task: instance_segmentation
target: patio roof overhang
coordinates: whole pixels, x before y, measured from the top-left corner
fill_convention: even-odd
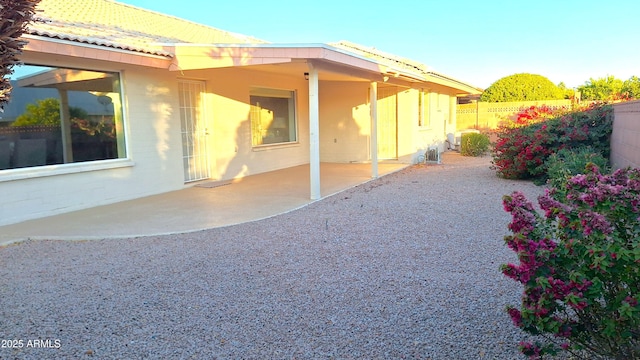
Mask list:
[[[353,81],[386,83],[400,86],[416,88],[440,88],[449,93],[454,93],[459,96],[479,93],[480,90],[470,85],[434,72],[429,72],[397,66],[360,55],[340,48],[325,44],[161,44],[164,52],[175,54],[169,70],[178,71],[240,67],[246,67],[267,72],[301,76],[308,71],[308,64],[312,64],[318,71],[320,81]]]
[[[301,77],[304,72],[308,72],[308,63],[313,63],[320,72],[321,80],[336,81],[384,81],[384,76],[393,77],[402,74],[408,79],[416,80],[419,74],[411,74],[376,62],[325,44],[176,44],[164,45],[164,51],[170,52],[175,55],[170,70],[181,71],[204,69],[239,67],[251,67],[258,70],[290,74],[299,71]]]
[[[17,85],[21,87],[50,88],[56,88],[61,90],[74,91],[88,91],[113,92],[113,74],[84,70],[59,69],[59,68],[38,73],[17,79]]]
[[[185,43],[171,44],[152,44],[162,55],[95,44],[36,35],[24,34],[23,38],[28,41],[23,50],[28,57],[34,59],[56,55],[67,57],[77,57],[177,71],[239,67],[250,67],[255,70],[286,75],[303,75],[312,63],[318,71],[320,81],[347,81],[376,82],[405,87],[416,88],[438,89],[461,96],[481,94],[481,90],[463,82],[432,71],[425,71],[389,64],[374,58],[365,57],[347,50],[326,44],[189,44]]]

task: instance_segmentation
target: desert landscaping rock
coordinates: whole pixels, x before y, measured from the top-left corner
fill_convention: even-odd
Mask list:
[[[500,264],[515,260],[515,254],[503,244],[510,216],[502,209],[501,196],[520,189],[533,200],[545,190],[528,182],[499,179],[490,168],[490,157],[470,158],[447,152],[442,165],[416,165],[324,199],[296,211],[255,222],[179,235],[88,241],[29,241],[0,248],[0,334],[3,339],[23,340],[26,346],[0,349],[1,359],[170,359],[521,359],[516,343],[528,337],[513,326],[504,309],[507,304],[518,304],[522,288],[499,272]],[[26,347],[27,340],[41,339],[46,347]]]

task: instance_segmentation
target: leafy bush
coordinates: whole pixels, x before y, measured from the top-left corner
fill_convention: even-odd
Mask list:
[[[555,153],[550,155],[545,164],[547,170],[548,184],[555,188],[563,187],[567,180],[572,176],[584,173],[587,165],[591,163],[599,168],[603,172],[608,172],[609,168],[609,164],[608,160],[598,153],[590,146],[582,146],[574,149],[564,148]]]
[[[640,359],[640,252],[640,169],[622,169],[610,175],[602,175],[595,166],[589,165],[585,173],[570,178],[563,189],[551,189],[537,199],[544,215],[538,213],[522,193],[517,192],[503,198],[504,208],[513,215],[509,227],[513,234],[505,237],[506,244],[518,254],[519,263],[502,265],[502,273],[524,285],[521,307],[517,308],[512,306],[507,307],[507,311],[516,326],[531,334],[539,336],[541,340],[536,342],[522,342],[519,347],[524,354],[536,359],[545,354],[555,355],[563,350],[588,358]]]
[[[586,145],[591,145],[595,152],[606,158],[609,158],[609,140],[612,129],[612,109],[611,105],[593,104],[583,109],[565,114],[561,112],[551,115],[547,112],[534,111],[530,109],[524,110],[515,122],[502,125],[497,132],[498,138],[493,148],[493,167],[501,177],[512,179],[544,179],[546,175],[546,168],[545,163],[550,155],[564,148],[574,148]]]
[[[490,143],[489,137],[487,135],[478,133],[468,133],[462,134],[461,141],[461,155],[466,156],[480,156],[484,154],[488,151]]]
[[[547,78],[542,75],[523,73],[503,77],[492,84],[481,94],[481,101],[488,102],[534,101],[539,100],[545,100],[564,99],[565,95],[564,90],[555,85]]]

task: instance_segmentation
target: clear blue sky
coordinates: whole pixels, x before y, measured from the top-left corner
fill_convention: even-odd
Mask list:
[[[168,14],[229,31],[252,36],[274,43],[327,43],[347,40],[424,63],[434,70],[482,88],[505,76],[525,72],[543,75],[555,83],[564,82],[569,88],[582,85],[591,78],[599,78],[611,75],[623,80],[640,75],[640,0],[529,0],[441,1],[425,0],[368,1],[354,0],[294,1],[286,0],[261,1],[173,0],[118,0],[132,5]]]

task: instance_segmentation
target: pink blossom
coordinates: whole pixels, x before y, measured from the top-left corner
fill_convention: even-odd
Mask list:
[[[613,230],[611,225],[607,219],[601,214],[596,212],[590,211],[585,211],[578,214],[578,216],[584,229],[584,235],[589,236],[593,230],[597,230],[605,234],[610,234]]]
[[[572,333],[572,327],[566,324],[562,324],[556,335],[558,337],[568,338],[570,337]]]
[[[538,197],[538,202],[541,209],[545,211],[545,215],[548,219],[552,215],[554,210],[559,211],[568,212],[572,209],[570,207],[556,200],[552,197],[552,193],[549,189],[545,189],[545,194]]]
[[[512,320],[515,326],[520,327],[522,327],[522,315],[520,311],[515,308],[511,307],[508,309],[508,313]]]
[[[625,302],[629,304],[630,306],[635,307],[638,305],[638,299],[637,301],[634,297],[628,296],[627,296],[624,301]]]
[[[583,310],[589,305],[584,301],[580,301],[576,303],[571,302],[567,303],[572,307],[577,310]]]
[[[522,353],[527,356],[531,359],[540,359],[542,354],[542,349],[537,345],[530,342],[524,342],[524,341],[519,343],[520,348]]]
[[[568,181],[569,184],[577,185],[582,186],[586,186],[587,184],[587,176],[583,174],[579,174],[570,178]]]

